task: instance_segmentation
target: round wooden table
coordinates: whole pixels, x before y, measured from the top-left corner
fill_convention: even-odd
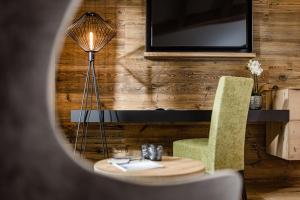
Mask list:
[[[97,173],[114,178],[141,184],[154,185],[161,185],[179,183],[183,183],[189,181],[195,180],[204,174],[205,168],[202,162],[186,158],[172,157],[166,156],[158,163],[164,166],[163,168],[149,169],[150,170],[131,171],[125,172],[110,164],[107,159],[99,161],[94,165],[94,171]]]

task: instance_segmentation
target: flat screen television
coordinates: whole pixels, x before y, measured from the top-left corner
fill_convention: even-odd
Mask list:
[[[146,51],[223,51],[252,52],[252,0],[147,0]]]

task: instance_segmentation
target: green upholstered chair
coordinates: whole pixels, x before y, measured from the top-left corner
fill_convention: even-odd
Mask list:
[[[184,157],[200,160],[206,165],[207,172],[212,172],[218,169],[227,169],[244,170],[244,154],[245,132],[248,112],[251,93],[253,84],[253,80],[248,78],[234,77],[221,77],[217,90],[214,103],[209,134],[209,138],[190,139],[175,141],[173,145],[173,156]]]
[[[211,173],[219,169],[232,169],[240,171],[244,170],[244,155],[245,133],[251,93],[253,86],[253,80],[248,78],[234,77],[221,77],[218,86],[214,102],[210,128],[209,138],[188,139],[173,142],[173,156],[190,158],[200,160],[205,164],[207,173]]]

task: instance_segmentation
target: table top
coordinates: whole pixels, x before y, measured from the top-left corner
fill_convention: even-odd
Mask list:
[[[164,156],[161,161],[157,161],[164,166],[163,168],[149,169],[150,170],[131,171],[125,172],[110,164],[109,164],[107,159],[99,161],[94,165],[94,171],[101,174],[110,176],[119,177],[136,177],[140,178],[145,177],[145,178],[168,177],[175,177],[188,175],[199,174],[203,174],[205,170],[205,167],[202,162],[195,160],[184,158]]]

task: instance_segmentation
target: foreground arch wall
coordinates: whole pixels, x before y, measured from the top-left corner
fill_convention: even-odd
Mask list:
[[[11,0],[9,1],[1,1],[0,6],[1,10],[0,15],[0,64],[1,70],[0,77],[1,111],[0,122],[1,126],[0,147],[0,193],[1,199],[28,199],[32,200],[39,199],[70,199],[74,200],[89,199],[129,199],[133,200],[144,199],[198,199],[206,188],[203,182],[183,185],[164,187],[148,187],[129,184],[106,178],[89,172],[78,165],[68,156],[57,140],[51,122],[49,110],[47,90],[49,86],[48,78],[49,64],[56,34],[66,11],[70,4],[70,0],[53,0],[49,1],[33,0],[21,1]],[[227,178],[226,186],[240,181],[236,178]],[[212,184],[218,185],[218,181],[213,180]],[[222,187],[223,192],[229,188]],[[236,187],[236,195],[240,188]],[[213,199],[213,195],[206,198]],[[51,71],[53,75],[54,67]],[[214,191],[217,195],[219,191]]]

